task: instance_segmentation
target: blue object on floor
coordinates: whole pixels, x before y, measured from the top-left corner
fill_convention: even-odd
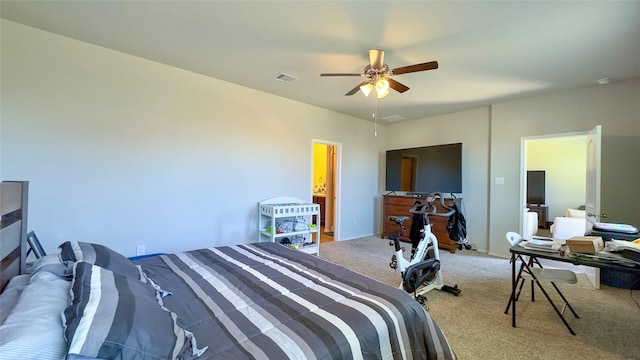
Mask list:
[[[622,271],[607,269],[601,269],[600,276],[601,274],[600,280],[601,284],[624,289],[640,290],[640,278],[637,274],[624,272]]]

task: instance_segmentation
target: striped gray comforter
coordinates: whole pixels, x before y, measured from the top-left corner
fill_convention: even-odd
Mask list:
[[[439,327],[416,301],[407,293],[316,257],[272,243],[256,243],[247,245],[227,246],[152,257],[136,261],[157,285],[173,294],[162,299],[166,307],[178,315],[178,324],[195,335],[198,347],[209,346],[202,359],[454,359],[454,355]]]

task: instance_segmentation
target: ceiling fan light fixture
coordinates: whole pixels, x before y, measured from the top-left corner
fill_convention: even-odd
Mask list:
[[[389,92],[389,81],[385,78],[383,78],[376,81],[376,89],[377,97],[380,98],[384,98]]]
[[[386,97],[391,89],[399,93],[403,93],[409,90],[409,87],[397,81],[393,77],[398,75],[438,69],[438,61],[433,61],[390,69],[388,65],[384,63],[384,51],[380,49],[369,49],[369,64],[366,65],[362,73],[321,73],[320,77],[333,77],[344,76],[365,78],[361,82],[346,93],[345,96],[351,96],[361,91],[365,97],[368,97],[375,87],[376,93],[376,98],[378,99]]]
[[[373,90],[373,85],[370,83],[368,83],[361,86],[360,87],[361,92],[363,93],[365,97],[368,97],[372,90]]]

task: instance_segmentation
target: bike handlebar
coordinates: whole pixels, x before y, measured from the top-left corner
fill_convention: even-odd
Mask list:
[[[446,205],[443,198],[441,193],[437,192],[433,192],[428,195],[426,199],[426,205],[419,201],[416,201],[410,211],[413,214],[420,214],[433,215],[441,217],[448,217],[455,213],[456,210]],[[439,199],[440,199],[441,206],[449,211],[445,213],[438,213],[436,208],[433,205],[434,202]]]

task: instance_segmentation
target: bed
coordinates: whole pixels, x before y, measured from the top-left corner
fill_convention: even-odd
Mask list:
[[[455,355],[437,324],[409,294],[314,256],[270,242],[200,249],[130,260],[103,245],[86,242],[68,241],[60,245],[60,253],[43,257],[34,263],[32,275],[13,275],[0,299],[3,316],[0,328],[0,353],[9,358],[66,359],[72,360],[100,358],[131,359],[454,359]]]

